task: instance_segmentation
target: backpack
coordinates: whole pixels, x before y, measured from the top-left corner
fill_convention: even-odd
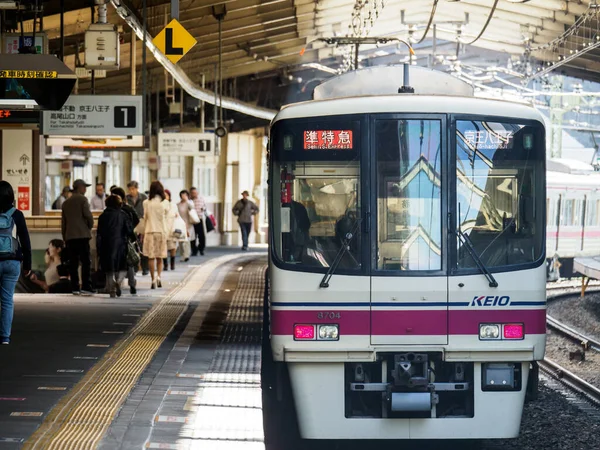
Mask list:
[[[0,257],[16,257],[19,245],[18,243],[16,226],[14,222],[13,215],[16,209],[13,207],[7,211],[0,214]]]

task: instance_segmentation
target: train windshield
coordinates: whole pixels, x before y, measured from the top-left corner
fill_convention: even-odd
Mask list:
[[[333,265],[337,257],[342,259],[336,264],[338,272],[359,270],[362,265],[360,254],[361,239],[360,190],[360,121],[343,121],[320,120],[312,122],[289,122],[275,126],[272,136],[272,149],[274,159],[272,191],[273,199],[272,225],[276,231],[273,243],[277,257],[285,263],[326,270]],[[348,251],[341,251],[344,244]]]
[[[451,121],[451,117],[436,114],[421,118],[374,114],[285,120],[275,122],[271,135],[271,241],[274,259],[298,270],[325,272],[334,265],[338,273],[365,273],[370,271],[394,273],[475,273],[482,264],[492,273],[517,266],[537,264],[542,260],[544,229],[544,195],[536,195],[544,191],[544,136],[542,125],[522,124],[509,120],[486,121],[481,118]],[[448,138],[446,123],[455,131],[455,136]],[[453,232],[455,227],[463,239],[458,239]]]
[[[542,257],[544,229],[543,209],[544,147],[542,128],[513,123],[491,122],[477,120],[458,120],[456,124],[456,213],[459,229],[468,236],[474,249],[485,266],[492,271],[496,267],[533,263]],[[460,241],[457,245],[457,269],[476,268],[476,262]]]

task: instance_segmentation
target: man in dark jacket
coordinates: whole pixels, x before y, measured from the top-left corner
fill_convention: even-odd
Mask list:
[[[86,188],[91,185],[78,178],[73,184],[73,195],[62,204],[62,235],[65,242],[69,261],[72,290],[74,295],[91,295],[95,293],[92,288],[91,273],[91,259],[90,246],[91,232],[94,222],[89,203],[85,196]],[[80,262],[81,264],[82,279],[80,284],[78,270]]]

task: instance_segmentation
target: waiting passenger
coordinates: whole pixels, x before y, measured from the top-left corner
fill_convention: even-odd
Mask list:
[[[185,222],[187,226],[187,232],[186,239],[182,241],[181,250],[182,248],[182,262],[188,262],[191,254],[191,241],[195,241],[195,230],[194,225],[196,222],[197,214],[195,210],[193,202],[189,198],[189,191],[183,190],[179,193],[181,201],[178,204],[179,214]]]
[[[132,232],[129,237],[130,242],[135,246],[139,254],[139,244],[137,236],[133,230],[139,224],[140,220],[134,208],[126,203],[126,195],[124,189],[117,187],[113,187],[111,190],[111,194],[119,196],[122,201],[122,210],[128,217],[128,218]],[[127,276],[131,294],[133,295],[137,294],[135,274],[136,276],[137,267],[133,267],[128,264],[127,269]]]
[[[150,199],[145,200],[143,204],[145,221],[144,225],[143,248],[143,253],[148,259],[150,272],[152,279],[151,289],[162,288],[161,277],[163,266],[163,259],[167,257],[167,219],[170,209],[170,204],[166,200],[163,184],[159,181],[155,181],[151,183],[150,192]]]
[[[148,197],[143,193],[139,192],[139,185],[137,181],[133,180],[127,184],[128,193],[126,197],[126,203],[133,207],[136,212],[138,217],[140,220],[144,218],[144,212],[143,203]],[[148,264],[148,258],[142,255],[141,259],[142,275],[146,275],[149,273]],[[142,235],[138,236],[141,241]]]
[[[169,203],[169,207],[170,209],[167,218],[167,248],[168,256],[170,259],[170,269],[175,271],[175,258],[180,239],[185,236],[187,241],[187,232],[185,224],[179,213],[177,205],[172,201],[171,192],[167,189],[165,189],[166,199]],[[168,270],[169,262],[166,257],[163,261],[164,271]]]
[[[0,306],[0,344],[9,344],[14,310],[14,291],[21,272],[27,277],[31,274],[31,245],[24,214],[15,208],[15,200],[13,188],[7,181],[1,180],[0,185]]]
[[[91,198],[90,204],[91,210],[100,211],[104,210],[105,208],[106,195],[104,183],[97,183],[95,188],[96,194]]]
[[[242,199],[237,201],[232,210],[234,215],[238,216],[238,221],[241,231],[243,244],[242,248],[243,252],[248,250],[248,239],[251,232],[253,216],[259,212],[259,209],[256,204],[249,199],[249,192],[246,190],[242,192]]]
[[[61,210],[62,208],[62,204],[72,195],[72,191],[70,187],[69,186],[65,186],[62,191],[61,195],[54,201],[51,207],[54,210]]]
[[[59,278],[56,282],[49,285],[48,288],[48,293],[55,294],[67,294],[71,292],[71,285],[69,277],[69,266],[65,264],[61,264],[57,267],[57,271]]]
[[[72,286],[72,291],[74,295],[91,295],[95,293],[92,287],[91,272],[91,258],[90,245],[91,233],[94,223],[94,219],[90,210],[90,206],[85,195],[86,189],[91,185],[82,180],[78,179],[73,184],[73,194],[69,199],[65,201],[62,207],[62,235],[65,242],[70,268],[70,275]],[[80,284],[78,269],[80,262],[82,279]]]
[[[101,268],[104,272],[106,276],[106,290],[112,297],[121,296],[121,283],[125,277],[127,269],[127,241],[132,233],[131,224],[127,215],[121,211],[122,201],[118,195],[110,195],[106,201],[106,208],[100,216],[98,220],[97,239],[97,246]]]
[[[190,239],[191,245],[192,256],[204,255],[206,243],[206,238],[204,230],[204,225],[206,205],[204,197],[200,195],[198,191],[195,187],[190,187],[190,199],[192,202],[196,211],[199,221],[194,224],[195,235],[193,239]]]
[[[32,273],[29,279],[41,288],[45,292],[49,292],[49,286],[55,283],[59,280],[59,274],[57,268],[62,262],[64,246],[64,242],[59,239],[54,239],[49,242],[49,245],[45,253],[45,257],[46,269],[43,280],[38,279],[36,274]]]

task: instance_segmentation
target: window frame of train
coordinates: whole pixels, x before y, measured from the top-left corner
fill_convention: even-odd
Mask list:
[[[360,246],[357,253],[358,267],[346,268],[341,264],[334,273],[341,275],[368,275],[371,269],[368,267],[369,255],[368,229],[366,223],[367,212],[361,209],[369,189],[366,175],[368,171],[368,135],[368,114],[364,113],[342,115],[327,115],[285,119],[281,119],[274,123],[271,128],[269,147],[270,151],[269,170],[269,240],[271,260],[276,267],[292,271],[326,274],[329,266],[308,265],[301,262],[285,260],[282,225],[282,218],[275,215],[281,215],[282,205],[279,197],[281,189],[281,168],[284,163],[293,165],[302,161],[313,163],[356,161],[358,172],[358,183],[357,216],[360,220],[357,235],[353,239],[353,245]],[[352,149],[338,151],[319,149],[312,150],[303,148],[304,132],[316,130],[352,130]],[[352,153],[356,155],[354,159],[344,159]],[[292,147],[285,150],[290,145],[290,138]],[[338,168],[343,169],[343,163]],[[299,158],[292,158],[294,154]],[[351,166],[347,163],[346,168]]]
[[[448,153],[449,161],[448,168],[452,181],[449,185],[449,204],[454,206],[455,216],[449,216],[449,223],[454,227],[458,227],[458,209],[457,187],[458,183],[457,168],[458,149],[457,126],[458,122],[482,122],[530,127],[534,133],[534,150],[536,154],[533,161],[538,162],[537,172],[541,175],[535,177],[533,189],[533,197],[532,201],[535,205],[536,216],[533,220],[536,225],[535,238],[538,242],[539,248],[537,257],[530,262],[501,265],[486,265],[491,273],[500,273],[535,268],[545,263],[546,249],[546,197],[545,130],[543,124],[535,120],[510,117],[479,115],[471,114],[451,114],[448,127],[449,141],[449,149]],[[456,228],[452,228],[448,235],[448,243],[450,262],[450,275],[467,275],[481,273],[477,267],[459,267],[459,255],[457,243]],[[520,203],[517,208],[521,207]]]
[[[417,113],[376,113],[370,114],[370,128],[369,152],[370,170],[367,177],[373,182],[370,183],[369,202],[372,235],[370,244],[372,251],[370,256],[371,274],[377,277],[434,277],[447,276],[449,259],[448,246],[448,221],[443,219],[448,215],[449,195],[448,185],[450,179],[448,169],[448,114]],[[378,156],[380,152],[378,148],[377,123],[382,121],[413,122],[439,122],[440,134],[439,166],[440,178],[439,211],[440,225],[440,267],[436,269],[397,268],[389,269],[379,267],[380,263],[379,258],[380,235],[384,230],[380,218],[379,204],[380,200],[379,192],[380,188],[379,184],[380,178],[378,167]],[[387,204],[389,200],[387,196],[381,199]],[[388,214],[384,209],[383,214]]]

